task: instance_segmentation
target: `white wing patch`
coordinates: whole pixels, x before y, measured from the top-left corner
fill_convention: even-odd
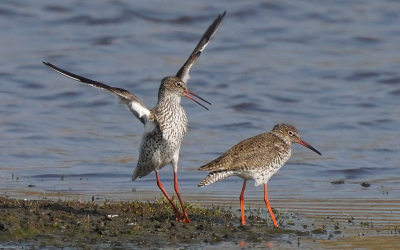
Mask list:
[[[132,101],[128,106],[129,108],[135,116],[145,124],[147,123],[149,115],[150,115],[150,111],[140,103],[135,101]]]

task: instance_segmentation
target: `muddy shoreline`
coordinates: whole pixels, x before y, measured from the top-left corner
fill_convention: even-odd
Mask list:
[[[278,239],[282,235],[291,235],[294,240],[291,244],[296,244],[297,236],[307,236],[312,234],[306,230],[297,230],[294,221],[299,220],[295,215],[282,217],[277,210],[277,219],[282,227],[278,229],[274,229],[266,211],[255,210],[247,211],[246,226],[239,226],[240,219],[232,209],[227,209],[215,206],[207,209],[196,204],[186,204],[191,223],[177,222],[168,202],[162,199],[151,202],[124,202],[114,203],[109,201],[99,204],[93,202],[41,200],[20,200],[0,198],[0,240],[1,244],[23,245],[29,248],[44,247],[90,249],[104,248],[123,249],[146,247],[155,248],[170,246],[171,247],[189,245],[211,245],[226,242],[237,244],[268,242],[273,239]]]
[[[195,203],[186,204],[191,223],[177,222],[168,202],[163,198],[145,202],[141,201],[126,202],[98,201],[83,202],[79,200],[52,200],[48,199],[36,200],[11,199],[1,197],[0,202],[0,249],[161,249],[233,249],[245,249],[252,248],[273,249],[277,247],[281,249],[338,249],[352,249],[351,246],[364,246],[368,249],[377,249],[384,244],[390,250],[397,245],[399,232],[397,228],[398,222],[384,223],[362,216],[355,218],[349,215],[339,216],[323,216],[318,212],[315,217],[306,218],[301,214],[274,210],[280,228],[273,228],[267,209],[246,209],[246,226],[240,226],[240,214],[237,208],[215,206],[205,207]],[[395,220],[397,212],[392,210],[390,217]]]

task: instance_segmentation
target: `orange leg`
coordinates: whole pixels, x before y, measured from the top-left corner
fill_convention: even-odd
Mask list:
[[[182,211],[184,215],[184,216],[180,218],[182,218],[182,222],[185,222],[190,223],[190,221],[188,217],[188,215],[185,209],[179,193],[179,190],[177,182],[177,174],[178,173],[174,172],[174,185],[175,191],[177,195],[181,205]]]
[[[264,187],[264,200],[268,209],[274,225],[274,227],[278,227],[278,225],[276,221],[272,210],[269,204],[269,201],[267,191],[267,184],[265,184]]]
[[[168,200],[172,206],[175,211],[176,215],[176,219],[178,222],[178,219],[182,217],[182,216],[177,208],[173,202],[168,195],[159,179],[158,171],[156,171],[157,184],[160,189]]]
[[[246,181],[247,183],[246,179],[243,184],[242,193],[241,191],[240,200],[241,214],[242,220],[242,224],[244,227],[245,223],[244,207],[244,193],[246,185]]]

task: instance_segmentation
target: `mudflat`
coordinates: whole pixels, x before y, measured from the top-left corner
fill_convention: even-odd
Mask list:
[[[215,206],[205,207],[201,206],[197,203],[190,203],[186,204],[191,223],[184,223],[177,221],[170,208],[170,204],[163,198],[149,202],[138,201],[128,202],[117,202],[105,201],[100,204],[94,201],[89,202],[61,200],[24,200],[0,198],[0,248],[47,249],[137,249],[145,248],[156,249],[186,248],[195,249],[226,249],[239,248],[290,249],[294,247],[298,249],[352,249],[356,247],[362,247],[366,249],[378,249],[383,246],[387,249],[395,249],[400,241],[395,220],[391,225],[379,226],[371,220],[365,221],[359,221],[351,216],[345,215],[346,220],[340,220],[333,217],[323,215],[308,217],[295,213],[284,213],[274,210],[280,228],[273,228],[267,209],[246,209],[246,226],[240,225],[239,211],[235,208]]]
[[[219,207],[202,208],[197,204],[187,204],[187,209],[192,223],[183,223],[175,220],[175,215],[171,212],[170,205],[164,198],[153,202],[126,202],[112,203],[107,201],[102,204],[92,202],[52,200],[20,200],[0,198],[0,243],[8,245],[22,245],[26,247],[32,247],[43,246],[59,248],[71,247],[80,249],[113,248],[127,249],[141,247],[147,247],[156,248],[169,246],[188,245],[217,244],[223,242],[233,242],[240,245],[246,242],[264,242],[276,237],[281,234],[291,234],[301,233],[294,230],[288,230],[283,228],[273,229],[270,219],[255,214],[247,217],[248,226],[239,226],[240,219],[232,210]]]

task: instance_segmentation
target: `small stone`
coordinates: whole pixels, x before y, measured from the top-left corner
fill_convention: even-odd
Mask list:
[[[361,186],[366,187],[370,187],[371,186],[370,183],[366,182],[361,183]]]

